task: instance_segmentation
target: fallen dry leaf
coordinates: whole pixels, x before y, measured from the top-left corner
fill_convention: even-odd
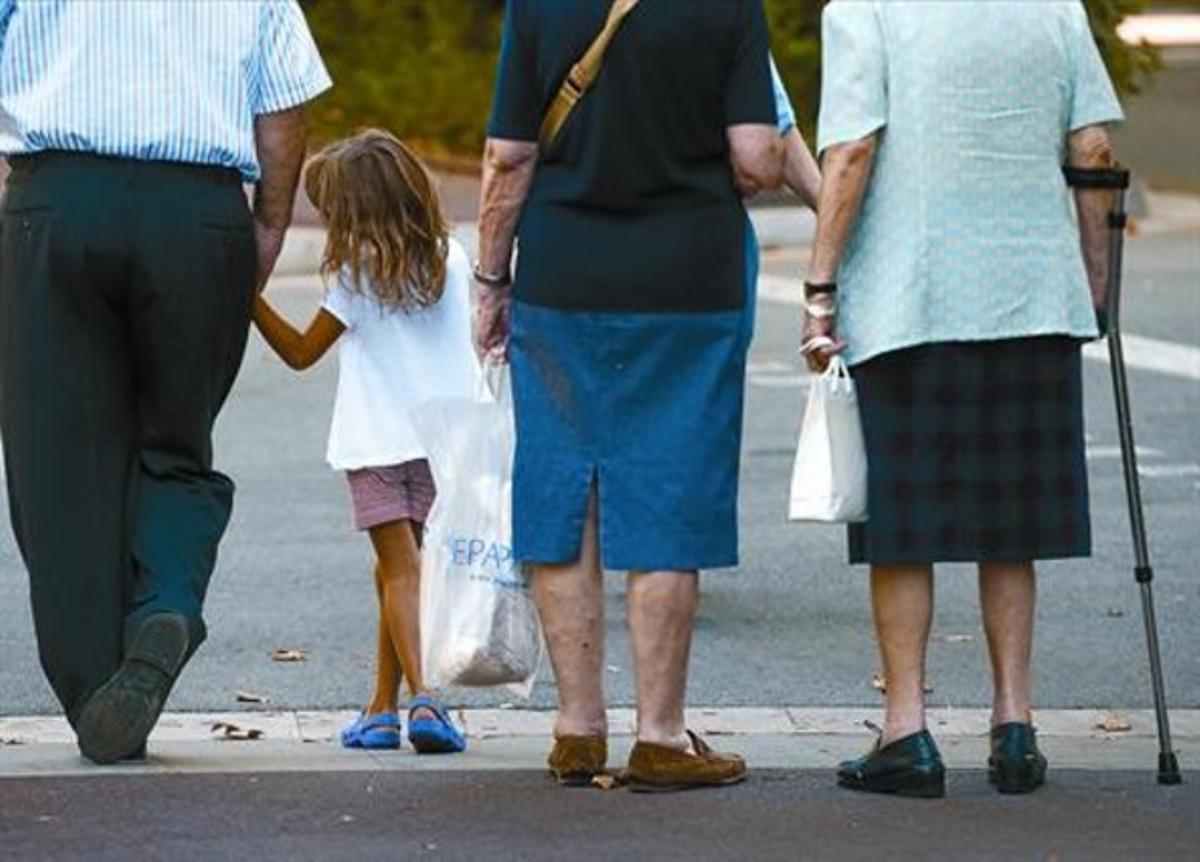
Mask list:
[[[265,696],[251,692],[239,690],[235,694],[235,700],[242,703],[263,704],[269,703],[269,699]]]
[[[1128,718],[1119,713],[1113,712],[1108,712],[1103,715],[1095,727],[1100,730],[1111,733],[1126,732],[1132,730],[1132,725]]]
[[[605,791],[610,791],[619,787],[621,783],[617,776],[610,774],[596,774],[592,779],[591,785]]]
[[[882,693],[886,693],[886,681],[881,674],[877,673],[872,677],[872,687]],[[927,694],[934,692],[934,686],[930,681],[926,680],[924,684],[924,692]]]
[[[283,663],[306,662],[309,654],[306,650],[289,648],[281,648],[273,651],[270,655],[272,661]]]
[[[235,741],[247,741],[258,740],[264,736],[264,732],[257,728],[245,728],[230,722],[215,722],[211,728],[211,733],[219,734],[225,739]]]

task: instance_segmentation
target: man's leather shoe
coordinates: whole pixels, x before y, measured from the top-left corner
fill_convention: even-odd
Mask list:
[[[990,731],[991,753],[988,761],[989,779],[1001,793],[1029,793],[1041,786],[1045,780],[1048,762],[1038,749],[1035,730],[1031,724],[1012,722],[996,726]]]
[[[915,797],[938,798],[945,796],[945,769],[936,745],[928,730],[922,730],[881,747],[878,742],[873,750],[863,757],[843,762],[837,773],[839,786],[859,791]]]
[[[132,757],[145,747],[146,740],[156,723],[176,678],[187,656],[189,643],[189,627],[187,619],[177,614],[164,613],[151,616],[138,628],[131,641],[124,660],[116,673],[88,699],[82,710],[76,727],[81,753],[96,764],[112,764]]]

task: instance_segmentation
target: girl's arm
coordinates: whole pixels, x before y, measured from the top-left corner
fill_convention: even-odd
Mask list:
[[[291,368],[298,371],[311,367],[323,356],[345,331],[346,327],[338,318],[323,308],[316,314],[306,331],[302,333],[276,312],[262,295],[255,299],[254,321],[261,334],[274,351]]]
[[[816,212],[819,204],[821,181],[821,174],[817,162],[797,128],[793,126],[783,135],[786,150],[784,179],[786,184],[801,200],[806,206]]]
[[[785,150],[784,183],[800,198],[803,203],[815,212],[819,203],[821,176],[819,167],[797,126],[794,108],[775,61],[772,57],[770,62],[780,133],[784,140]]]

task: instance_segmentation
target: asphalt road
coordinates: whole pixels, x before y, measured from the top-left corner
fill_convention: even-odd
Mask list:
[[[289,372],[255,339],[217,435],[217,461],[239,484],[236,512],[209,596],[210,639],[181,679],[170,709],[235,709],[235,691],[257,692],[283,708],[359,707],[368,690],[375,623],[368,543],[350,528],[345,481],[324,465],[323,454],[336,368],[331,360],[305,376]],[[839,528],[787,524],[783,516],[786,491],[805,386],[794,364],[793,307],[764,302],[753,352],[742,488],[742,566],[736,571],[706,574],[690,684],[693,703],[708,705],[871,705],[879,701],[870,683],[876,664],[863,571],[847,567]],[[1097,556],[1089,561],[1047,564],[1042,571],[1036,694],[1043,706],[1149,706],[1146,665],[1105,364],[1085,362]],[[1138,371],[1132,375],[1140,445],[1146,449],[1144,490],[1159,578],[1156,585],[1171,700],[1175,706],[1200,706],[1200,571],[1200,433],[1200,383],[1190,378]],[[1200,237],[1151,235],[1131,242],[1127,331],[1196,347],[1200,342]],[[938,607],[929,670],[936,705],[987,705],[988,680],[972,572],[948,566],[938,578]],[[0,714],[54,711],[55,704],[38,670],[27,604],[27,582],[7,530],[0,532]],[[630,704],[633,688],[623,620],[622,579],[614,574],[609,581],[609,686],[614,704]],[[276,298],[291,312],[302,316],[318,300],[316,282],[304,288],[277,291]],[[308,650],[306,663],[274,664],[267,654],[281,646]],[[774,254],[767,270],[786,275],[798,271],[798,251]],[[555,696],[547,673],[534,691],[533,706],[552,706]],[[456,703],[483,704],[510,700],[506,694],[454,694]]]
[[[838,858],[848,860],[963,858],[986,860],[1036,859],[1149,860],[1193,858],[1200,828],[1194,815],[1200,804],[1200,784],[1167,789],[1148,784],[1144,773],[1055,773],[1049,786],[1032,797],[997,797],[980,773],[954,773],[946,801],[867,797],[835,789],[827,773],[758,773],[744,786],[724,790],[649,797],[621,791],[562,791],[534,773],[314,774],[0,780],[0,840],[7,860],[176,860],[309,859],[558,860],[569,858],[787,860]]]

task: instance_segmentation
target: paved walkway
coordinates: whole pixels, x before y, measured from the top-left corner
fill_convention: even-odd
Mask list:
[[[467,755],[443,758],[418,757],[409,750],[369,754],[343,751],[335,743],[338,731],[356,715],[349,711],[265,711],[178,713],[164,715],[150,743],[151,759],[146,765],[99,769],[81,760],[69,728],[62,718],[33,717],[0,719],[0,777],[57,775],[221,773],[311,771],[445,771],[541,770],[552,731],[554,712],[533,710],[473,709],[456,711],[454,717],[472,738]],[[860,754],[872,739],[862,722],[881,718],[878,709],[814,708],[696,708],[689,715],[689,726],[716,743],[744,754],[755,769],[827,769],[838,760]],[[1153,715],[1148,709],[1114,712],[1084,709],[1039,711],[1036,718],[1043,747],[1057,768],[1144,771],[1150,782],[1158,753]],[[981,709],[934,709],[928,719],[951,769],[978,769],[987,757],[988,712]],[[1200,765],[1200,709],[1172,711],[1174,743],[1184,767]],[[632,740],[633,711],[617,708],[610,713],[614,764],[622,761]]]

